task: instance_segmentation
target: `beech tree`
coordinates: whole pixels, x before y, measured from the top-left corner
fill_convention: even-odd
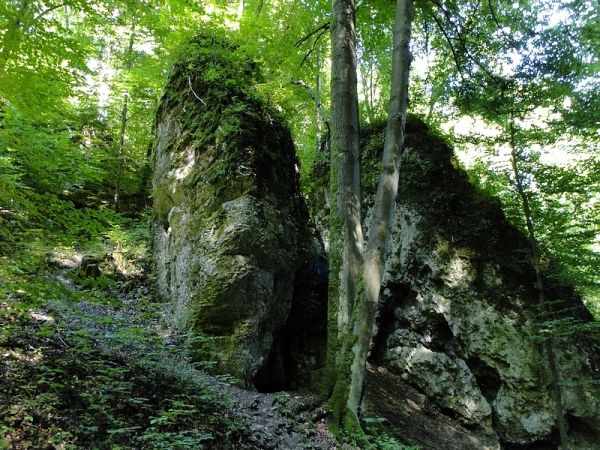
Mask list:
[[[324,386],[327,392],[333,391],[331,402],[336,425],[341,422],[346,411],[347,392],[350,363],[343,348],[351,345],[349,331],[351,327],[355,301],[359,293],[359,282],[362,271],[363,238],[361,212],[358,98],[357,89],[355,16],[355,5],[353,0],[333,0],[331,35],[332,58],[331,73],[331,111],[330,238],[329,258],[330,266],[328,320],[328,351]]]
[[[397,192],[408,100],[408,85],[411,56],[409,48],[412,22],[412,0],[398,0],[393,37],[392,79],[386,136],[378,185],[364,260],[362,261],[363,244],[362,239],[357,106],[354,19],[354,3],[333,0],[332,48],[331,191],[331,225],[330,268],[333,276],[330,280],[329,305],[329,321],[328,372],[336,375],[334,390],[330,402],[333,412],[333,426],[335,430],[357,431],[361,429],[358,414],[365,382],[367,357],[377,310]],[[325,383],[332,383],[327,377]]]

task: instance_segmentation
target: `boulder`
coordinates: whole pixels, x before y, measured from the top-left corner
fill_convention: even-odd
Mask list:
[[[295,346],[308,346],[315,355],[310,361],[294,359],[294,348],[287,348],[283,355],[273,350],[274,340],[291,327],[303,326],[288,319],[294,303],[303,303],[317,310],[327,307],[324,291],[311,274],[312,265],[318,261],[321,250],[300,191],[298,163],[291,135],[277,111],[266,104],[253,86],[261,78],[257,66],[235,46],[212,36],[198,36],[184,49],[172,72],[157,114],[153,182],[155,217],[152,236],[157,290],[170,305],[170,315],[175,329],[183,333],[191,331],[194,358],[215,373],[230,374],[243,385],[250,386],[259,371],[270,360],[271,374],[259,376],[261,385],[267,390],[271,382],[289,384],[296,375],[317,370],[322,363],[322,351],[297,333],[289,336]],[[324,333],[325,315],[321,321],[312,317],[305,325],[316,333]]]

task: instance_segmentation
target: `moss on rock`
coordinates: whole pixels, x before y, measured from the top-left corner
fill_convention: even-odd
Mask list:
[[[185,47],[173,69],[157,114],[153,181],[156,215],[153,237],[158,287],[163,297],[171,302],[174,322],[181,331],[189,329],[203,338],[195,340],[197,358],[214,358],[214,372],[232,374],[243,384],[249,384],[270,357],[274,339],[286,325],[294,301],[301,301],[300,271],[310,267],[310,262],[318,258],[314,232],[309,225],[309,215],[299,188],[298,163],[291,135],[279,113],[265,101],[253,87],[260,78],[259,67],[236,46],[214,36],[197,36]],[[295,367],[295,361],[286,361],[287,367]],[[310,288],[304,295],[311,296]]]
[[[431,401],[467,427],[489,448],[550,442],[556,434],[548,364],[542,348],[538,324],[548,317],[540,317],[529,243],[525,236],[505,218],[499,201],[474,186],[459,165],[451,147],[417,118],[409,116],[406,127],[406,147],[403,153],[399,189],[380,301],[381,307],[371,357],[372,363],[382,365],[425,393]],[[574,381],[573,386],[563,386],[564,407],[569,421],[575,424],[582,422],[592,430],[588,437],[600,431],[591,418],[598,415],[600,406],[590,398],[599,396],[597,388],[590,384],[600,369],[599,342],[592,338],[570,335],[556,338],[554,343],[562,376]],[[370,212],[377,184],[385,135],[385,124],[363,127],[361,134],[364,226],[369,227]],[[553,308],[551,319],[589,324],[593,319],[572,287],[564,284],[548,283],[547,297]],[[315,168],[315,184],[310,191],[317,194],[326,191],[328,160],[323,154]],[[323,224],[322,233],[327,234],[327,204],[322,194],[309,201],[317,224]],[[548,270],[545,274],[548,280],[560,279]],[[582,440],[585,434],[574,432],[573,436]],[[576,395],[584,385],[586,395]]]

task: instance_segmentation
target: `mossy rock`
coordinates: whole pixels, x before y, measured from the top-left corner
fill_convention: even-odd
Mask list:
[[[248,386],[270,357],[274,339],[285,328],[293,303],[314,295],[312,288],[297,283],[307,278],[301,274],[318,256],[316,240],[299,186],[298,162],[290,132],[280,114],[261,97],[253,86],[260,78],[259,66],[234,45],[213,36],[198,36],[181,51],[180,59],[174,66],[157,114],[157,133],[154,150],[154,199],[156,213],[153,236],[158,291],[172,304],[174,324],[182,331],[190,329],[203,339],[196,339],[194,354],[199,358],[214,358],[208,366],[218,373],[229,373]],[[298,365],[293,361],[285,361],[288,368]],[[261,377],[262,383],[268,385],[270,381]]]

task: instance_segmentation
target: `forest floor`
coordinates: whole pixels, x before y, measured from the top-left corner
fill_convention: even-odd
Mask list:
[[[388,423],[396,429],[406,439],[418,445],[424,450],[489,450],[489,448],[454,419],[446,415],[430,402],[426,396],[383,367],[369,365],[367,381],[369,406],[375,416],[385,417]]]
[[[10,291],[0,306],[0,449],[212,449],[261,449],[265,450],[308,449],[410,449],[409,442],[424,449],[477,450],[486,448],[459,425],[428,404],[426,397],[383,368],[369,366],[368,408],[372,418],[365,421],[365,428],[374,436],[368,445],[339,444],[328,430],[324,408],[312,394],[296,392],[262,393],[240,389],[229,383],[229,377],[211,377],[203,371],[205,365],[192,363],[186,356],[191,337],[176,333],[166,319],[166,305],[154,299],[151,280],[144,274],[143,263],[130,266],[127,275],[110,269],[112,262],[104,267],[99,278],[88,277],[79,269],[83,251],[50,255],[46,258],[53,269],[42,276],[31,274],[20,289]],[[404,443],[389,434],[390,429],[398,431]]]
[[[226,376],[219,379],[208,375],[186,357],[187,337],[175,334],[165,319],[165,305],[154,301],[150,282],[140,270],[125,277],[117,276],[88,279],[77,271],[82,255],[76,253],[66,257],[50,256],[56,271],[42,283],[38,280],[31,283],[31,288],[45,290],[45,300],[33,309],[17,294],[9,295],[0,307],[0,449],[165,449],[238,448],[274,450],[293,449],[342,449],[327,428],[324,411],[313,395],[297,393],[260,393],[240,389],[229,383]]]

